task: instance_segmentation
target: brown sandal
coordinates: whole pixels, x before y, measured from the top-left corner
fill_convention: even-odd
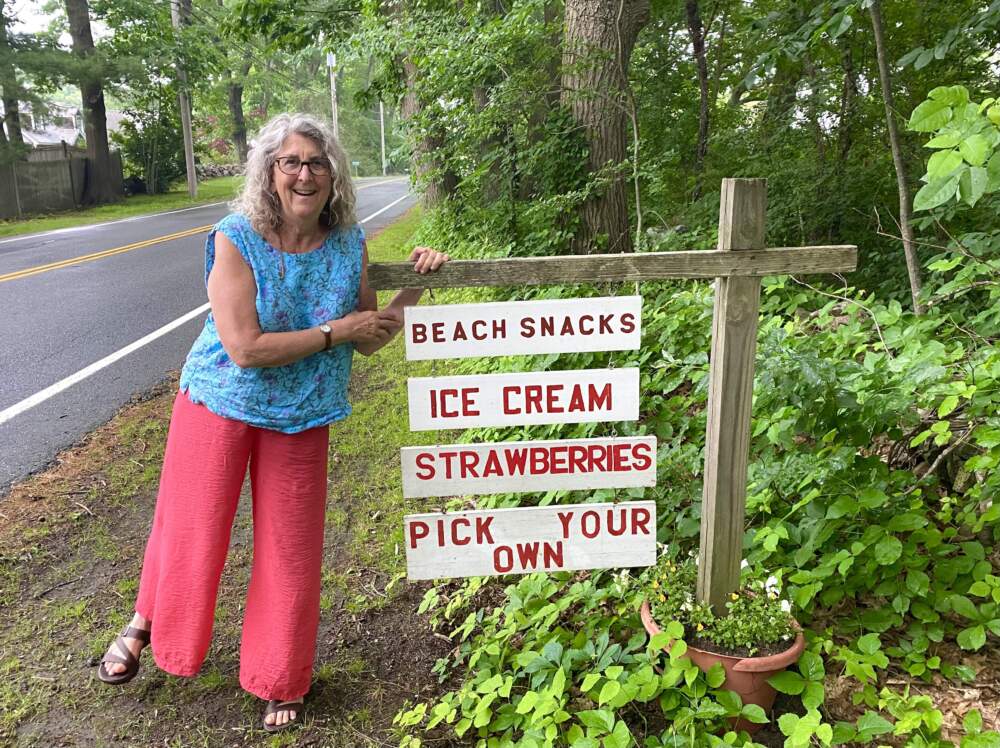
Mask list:
[[[267,732],[272,733],[278,732],[292,727],[301,724],[303,718],[304,698],[287,701],[270,700],[267,705],[264,712],[263,718],[281,711],[295,711],[295,717],[282,725],[270,724],[262,720],[263,727]]]
[[[107,653],[102,659],[97,674],[98,679],[105,683],[112,685],[121,685],[126,683],[137,675],[139,668],[139,660],[128,648],[124,640],[125,637],[140,640],[144,645],[148,645],[150,640],[150,630],[136,629],[128,624],[116,640],[114,644],[123,655],[119,655],[112,652]],[[123,672],[112,674],[106,669],[105,663],[123,664],[126,668]]]

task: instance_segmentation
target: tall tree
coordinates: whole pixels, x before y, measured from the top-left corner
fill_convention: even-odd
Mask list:
[[[13,50],[10,39],[9,30],[9,20],[7,16],[4,0],[0,0],[0,93],[4,109],[4,121],[8,135],[4,138],[2,128],[0,128],[1,145],[11,144],[16,148],[24,146],[19,117],[19,108],[20,100],[17,76],[13,61]]]
[[[634,248],[629,227],[626,183],[623,167],[627,159],[628,66],[638,33],[650,18],[650,0],[567,0],[565,7],[562,86],[562,100],[583,130],[589,148],[588,163],[591,173],[598,181],[581,207],[581,227],[574,239],[573,250],[577,254],[600,252],[630,252]]]
[[[103,65],[98,63],[91,30],[88,0],[65,0],[73,52],[80,60],[79,85],[83,103],[88,162],[88,172],[84,198],[84,203],[97,204],[116,201],[120,195],[112,180],[112,176],[103,85]]]
[[[921,274],[911,219],[912,213],[912,201],[896,118],[891,76],[888,63],[880,0],[872,0],[869,10],[875,39],[879,76],[888,132],[893,159],[899,198],[899,220],[914,312],[919,315],[923,313],[923,306],[920,300],[922,287]]]
[[[709,89],[708,72],[705,48],[705,31],[702,20],[698,0],[686,0],[685,7],[688,29],[691,40],[693,54],[698,72],[699,92],[699,124],[694,165],[695,181],[692,197],[696,201],[701,197],[704,168],[708,149],[709,125]]]
[[[240,165],[246,163],[248,154],[247,127],[243,107],[244,81],[251,68],[251,61],[246,61],[240,69],[238,75],[229,70],[229,80],[227,90],[227,101],[233,125],[232,135],[234,144],[236,148]]]

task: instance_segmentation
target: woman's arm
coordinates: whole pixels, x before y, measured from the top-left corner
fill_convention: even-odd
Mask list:
[[[257,289],[252,271],[230,240],[222,232],[215,232],[215,262],[208,278],[208,296],[221,343],[232,361],[242,368],[279,366],[289,364],[323,350],[326,346],[325,334],[316,327],[298,331],[263,333],[260,328],[255,303]],[[328,321],[332,331],[332,345],[347,342],[367,344],[388,340],[396,323],[373,311],[364,311],[360,309],[340,319]]]
[[[371,355],[386,344],[399,332],[403,324],[403,310],[406,306],[417,305],[424,289],[419,287],[412,287],[399,290],[382,314],[383,318],[393,323],[388,337],[384,340],[361,343],[355,343],[355,349],[364,355]],[[414,263],[414,271],[420,274],[436,271],[439,267],[450,259],[448,255],[426,247],[415,247],[408,260]],[[367,247],[363,246],[363,252],[358,311],[377,312],[377,297],[375,291],[369,287],[367,279],[367,268],[368,264]]]

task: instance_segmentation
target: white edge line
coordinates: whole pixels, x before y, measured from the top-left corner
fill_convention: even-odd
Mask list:
[[[179,209],[145,214],[100,223],[69,227],[31,234],[20,235],[0,240],[0,245],[17,241],[40,238],[74,232],[85,231],[118,224],[143,220],[152,217],[168,215],[224,205],[231,201],[222,201],[197,205]],[[398,181],[404,177],[400,177],[359,185],[358,190]]]
[[[210,305],[206,303],[113,353],[93,363],[71,375],[7,408],[0,412],[0,425],[49,399],[74,385],[179,327],[209,310]],[[366,223],[409,197],[409,191],[400,198],[360,221],[359,223]]]

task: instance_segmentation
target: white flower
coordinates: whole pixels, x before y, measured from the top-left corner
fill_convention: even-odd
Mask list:
[[[786,600],[782,600],[780,604],[781,610],[786,613],[790,613],[791,609],[791,605],[790,601]]]
[[[749,563],[747,559],[743,559],[741,563],[741,569],[745,569],[749,567]]]
[[[773,576],[769,576],[765,582],[765,588],[769,593],[774,592],[778,592],[780,588],[778,578],[772,575]]]

